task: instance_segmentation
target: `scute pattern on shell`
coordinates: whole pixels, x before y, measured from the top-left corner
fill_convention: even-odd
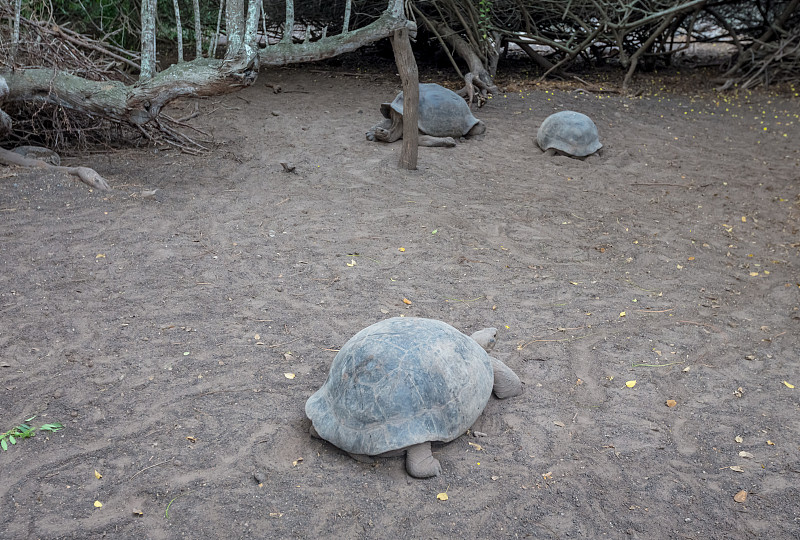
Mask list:
[[[472,128],[480,121],[473,115],[464,99],[454,92],[435,83],[421,83],[419,87],[419,103],[418,126],[420,132],[427,135],[438,137],[453,137],[457,138],[467,135]],[[401,91],[389,106],[400,114],[403,115],[403,94]],[[385,117],[389,118],[388,112],[382,106],[382,112]]]
[[[593,121],[586,115],[573,111],[562,111],[551,115],[544,120],[537,133],[537,143],[542,150],[554,149],[576,157],[585,157],[599,150],[603,146],[600,142],[597,128]]]
[[[341,449],[354,454],[376,455],[427,441],[451,441],[465,432],[481,414],[492,392],[493,372],[489,356],[474,340],[444,322],[428,319],[395,317],[372,325],[360,331],[344,345],[333,361],[327,381],[306,403],[306,412],[318,434]]]

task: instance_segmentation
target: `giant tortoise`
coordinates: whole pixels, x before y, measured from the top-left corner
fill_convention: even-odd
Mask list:
[[[537,134],[537,143],[542,150],[551,154],[560,153],[571,157],[582,158],[594,153],[602,147],[599,138],[597,127],[589,117],[581,113],[573,111],[562,111],[551,115],[542,122]]]
[[[431,452],[431,441],[449,442],[463,434],[476,420],[486,405],[492,392],[499,398],[515,396],[522,392],[522,384],[516,374],[502,362],[488,355],[495,342],[496,328],[486,328],[469,337],[444,322],[425,318],[395,317],[374,324],[360,331],[347,342],[333,359],[327,382],[306,401],[305,410],[312,423],[311,434],[328,441],[360,461],[369,456],[389,456],[406,454],[406,470],[411,476],[422,478],[440,475],[441,465]]]
[[[485,124],[473,116],[465,100],[454,92],[435,83],[421,83],[419,87],[419,104],[418,113],[419,145],[452,147],[456,145],[456,138],[477,136],[483,134],[486,130]],[[400,92],[393,102],[381,104],[381,113],[385,118],[366,133],[366,138],[371,141],[395,142],[403,136],[403,92]]]

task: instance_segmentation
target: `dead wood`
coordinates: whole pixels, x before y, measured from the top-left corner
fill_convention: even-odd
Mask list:
[[[41,160],[27,158],[12,151],[0,148],[0,163],[8,165],[14,165],[22,167],[53,170],[77,176],[80,181],[94,188],[104,191],[110,191],[111,188],[105,179],[93,169],[86,167],[77,167],[55,166]]]

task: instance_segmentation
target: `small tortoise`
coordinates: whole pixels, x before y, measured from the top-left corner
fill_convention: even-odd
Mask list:
[[[455,138],[476,136],[485,133],[486,127],[484,123],[473,116],[465,100],[454,92],[435,83],[424,83],[419,85],[419,107],[418,112],[419,146],[433,146],[452,147],[456,145]],[[403,92],[400,92],[392,103],[383,103],[380,110],[385,119],[366,132],[366,138],[371,141],[395,142],[403,136]]]
[[[306,403],[305,410],[312,423],[310,434],[327,440],[360,461],[370,461],[366,456],[383,457],[406,454],[406,469],[411,476],[422,478],[440,475],[441,465],[431,452],[431,441],[448,442],[460,436],[474,423],[485,407],[492,392],[499,398],[515,396],[522,392],[522,384],[514,372],[500,361],[487,355],[495,343],[496,328],[487,328],[469,337],[444,322],[425,318],[395,317],[374,324],[360,331],[348,341],[334,358],[327,381]]]
[[[572,157],[585,157],[599,150],[603,146],[600,142],[597,128],[593,121],[586,115],[573,111],[561,111],[546,118],[539,128],[537,135],[537,142],[540,148],[550,154],[559,152]]]

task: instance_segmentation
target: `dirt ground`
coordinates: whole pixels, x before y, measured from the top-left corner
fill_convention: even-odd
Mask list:
[[[417,172],[397,169],[400,144],[369,143],[363,133],[379,119],[379,104],[394,97],[400,82],[389,63],[375,67],[318,65],[264,72],[254,86],[233,95],[200,101],[200,116],[191,121],[214,136],[211,152],[197,157],[156,148],[65,155],[65,163],[95,167],[115,188],[101,193],[60,174],[0,168],[0,432],[36,415],[32,426],[61,421],[65,429],[18,442],[0,455],[0,530],[4,538],[675,538],[788,538],[800,536],[800,386],[800,320],[800,100],[793,91],[716,96],[702,72],[690,84],[677,72],[640,77],[637,95],[579,91],[582,83],[537,85],[522,72],[499,82],[507,89],[474,113],[489,126],[485,137],[450,148],[421,148]],[[444,474],[424,481],[408,477],[401,457],[363,464],[309,434],[303,403],[323,383],[336,350],[361,328],[397,314],[441,319],[468,333],[490,325],[500,329],[495,355],[515,370],[526,386],[522,397],[490,401],[471,432],[434,450]],[[541,154],[533,139],[544,117],[565,108],[587,113],[599,125],[603,154],[583,161]],[[584,77],[593,90],[616,88],[619,76],[597,73]],[[183,101],[172,114],[182,117],[194,104]],[[277,95],[263,83],[281,84]]]

